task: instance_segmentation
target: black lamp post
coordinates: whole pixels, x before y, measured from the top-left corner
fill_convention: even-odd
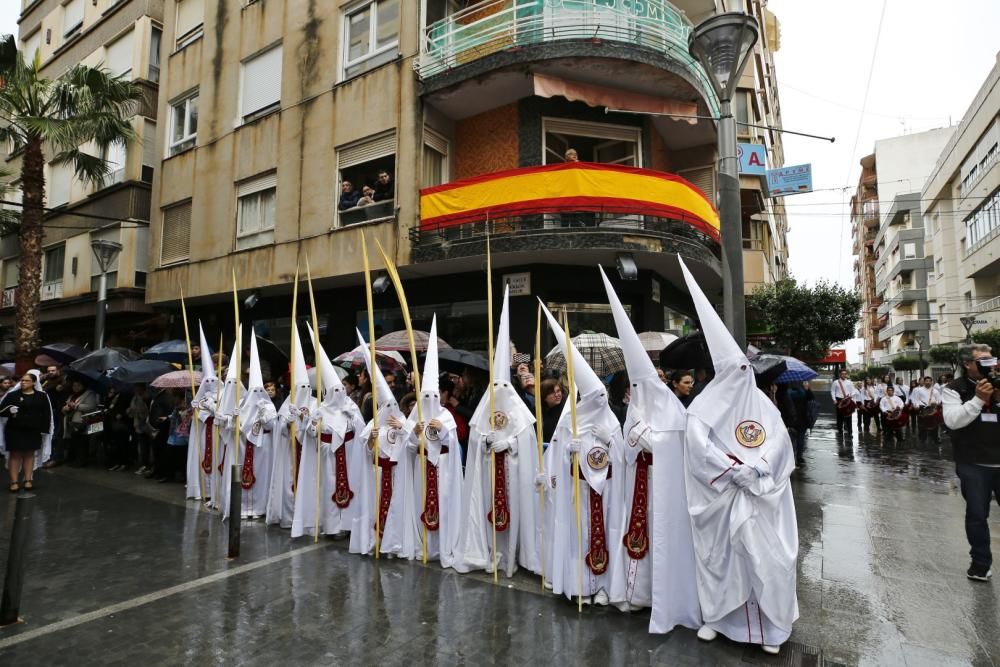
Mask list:
[[[104,347],[104,339],[107,304],[107,276],[108,270],[122,249],[122,243],[101,239],[91,239],[91,247],[101,272],[100,275],[94,333],[94,350]]]

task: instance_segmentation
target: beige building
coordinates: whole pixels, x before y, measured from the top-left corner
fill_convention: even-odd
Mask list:
[[[361,233],[366,234],[376,270],[376,239],[401,268],[416,326],[424,328],[436,312],[442,337],[456,347],[485,348],[485,231],[490,230],[496,284],[511,284],[515,341],[525,348],[534,335],[535,297],[568,307],[572,328],[612,328],[595,264],[623,268],[622,295],[643,329],[662,330],[683,322],[677,311],[690,311],[674,255],[682,254],[711,294],[721,292],[718,235],[685,214],[667,211],[649,186],[679,175],[715,197],[716,139],[715,123],[676,116],[717,114],[719,107],[700,67],[686,53],[692,24],[718,11],[746,8],[763,26],[760,42],[741,82],[735,112],[750,123],[781,127],[772,51],[778,47],[778,21],[756,0],[740,3],[687,0],[643,3],[539,0],[487,0],[473,4],[443,0],[261,1],[248,3],[165,0],[162,77],[156,141],[163,162],[154,179],[147,302],[158,309],[176,309],[181,286],[212,337],[231,330],[233,273],[243,297],[256,293],[242,315],[280,342],[287,340],[293,274],[309,260],[320,303],[321,328],[333,348],[349,347],[363,312]],[[785,215],[751,178],[743,188],[746,289],[784,277],[787,258]],[[741,140],[765,144],[771,166],[783,164],[780,132],[741,127]],[[391,293],[376,297],[376,319],[385,332],[402,327],[398,305]],[[371,205],[353,205],[353,191],[373,189]],[[564,187],[560,204],[545,190],[557,181]],[[571,148],[585,166],[565,163]]]
[[[875,165],[875,153],[862,157],[860,162],[862,170],[855,193],[851,199],[851,220],[854,261],[855,286],[862,298],[862,309],[857,336],[864,342],[861,360],[864,365],[872,364],[874,352],[879,349],[878,334],[885,323],[877,312],[882,305],[882,299],[876,285],[875,270],[876,259],[875,242],[880,224],[878,190],[878,180]]]
[[[29,54],[39,53],[44,75],[56,78],[74,64],[102,65],[115,74],[128,74],[146,93],[148,102],[131,121],[140,140],[131,144],[127,150],[114,148],[102,157],[112,163],[112,174],[102,188],[85,185],[74,176],[72,166],[45,166],[47,192],[44,245],[41,325],[42,342],[62,341],[84,343],[91,341],[99,269],[89,244],[95,237],[120,242],[124,247],[109,272],[108,344],[138,346],[162,337],[162,328],[150,321],[153,310],[144,299],[148,262],[148,226],[153,176],[160,159],[155,146],[162,9],[162,2],[143,0],[24,0],[19,25],[19,47]],[[10,345],[19,270],[17,235],[0,238],[0,274],[3,278],[3,294],[0,306],[0,326],[5,345]],[[6,153],[6,168],[15,174],[13,198],[19,199],[20,154]]]
[[[932,313],[938,324],[931,334],[931,344],[950,343],[966,339],[966,329],[960,318],[973,318],[972,336],[977,329],[1000,326],[1000,53],[997,61],[936,163],[922,193],[923,216],[927,224],[928,253],[933,255],[933,268],[928,289]]]

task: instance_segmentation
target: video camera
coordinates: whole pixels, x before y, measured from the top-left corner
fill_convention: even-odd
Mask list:
[[[987,379],[995,390],[1000,390],[1000,375],[996,375],[998,361],[996,357],[976,359],[977,367],[981,376]]]

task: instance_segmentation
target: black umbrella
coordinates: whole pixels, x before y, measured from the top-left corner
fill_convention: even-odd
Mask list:
[[[113,385],[111,380],[98,371],[92,370],[78,370],[68,367],[65,371],[66,378],[72,382],[78,381],[85,386],[101,394],[106,394]]]
[[[787,369],[787,363],[785,359],[779,355],[767,354],[761,354],[750,360],[750,362],[754,370],[757,384],[759,388],[767,388],[777,380]]]
[[[689,369],[704,368],[710,370],[714,367],[703,333],[699,331],[679,338],[663,349],[659,355],[661,367],[665,369]],[[778,355],[762,354],[749,361],[753,368],[758,386],[768,386],[784,372],[787,367],[784,359]]]
[[[457,374],[462,374],[467,367],[475,368],[487,371],[489,370],[489,364],[487,359],[477,354],[464,350],[444,348],[438,350],[439,369]]]
[[[42,346],[39,350],[39,354],[44,354],[64,364],[72,362],[86,355],[88,351],[79,346],[68,343],[53,343]]]
[[[154,345],[145,350],[142,356],[146,359],[185,364],[186,365],[188,361],[188,350],[186,341],[182,340],[169,340]]]
[[[289,364],[289,357],[276,343],[269,339],[264,338],[258,335],[256,339],[258,349],[258,353],[261,359],[267,363],[273,375],[280,375],[287,371]],[[247,348],[247,353],[245,358],[249,363],[249,348]]]
[[[86,370],[105,371],[119,366],[128,361],[133,361],[140,358],[139,354],[127,348],[106,347],[94,351],[82,357],[71,363],[70,367],[76,370]]]
[[[175,366],[165,361],[145,359],[124,362],[109,373],[110,379],[116,382],[127,384],[149,383],[164,374],[176,370]]]

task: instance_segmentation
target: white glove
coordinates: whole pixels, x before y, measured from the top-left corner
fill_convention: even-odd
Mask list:
[[[757,472],[751,466],[745,465],[736,465],[733,469],[732,475],[732,480],[739,488],[746,488],[759,479]]]
[[[577,454],[581,452],[583,445],[581,439],[575,438],[577,439],[571,439],[568,444],[567,447],[568,452],[572,454]]]
[[[591,433],[600,444],[609,445],[611,441],[611,433],[601,425],[595,424],[591,428]]]
[[[496,453],[507,451],[510,447],[510,439],[506,438],[501,438],[492,432],[491,434],[487,435],[486,441],[488,445],[488,451]]]
[[[755,463],[752,467],[757,473],[759,477],[763,477],[770,476],[772,471],[770,466],[768,462],[762,459]]]
[[[549,476],[544,473],[540,473],[535,475],[534,482],[536,488],[541,489],[547,487],[549,484]]]
[[[317,429],[318,423],[312,420],[307,428],[308,434],[314,438],[317,434]]]
[[[19,411],[19,407],[15,405],[16,406],[12,406],[9,408],[9,412],[11,416],[15,416],[17,415]]]
[[[652,452],[652,445],[650,441],[651,427],[640,419],[636,419],[632,427],[627,434],[628,444],[631,446],[639,446],[645,451]]]

